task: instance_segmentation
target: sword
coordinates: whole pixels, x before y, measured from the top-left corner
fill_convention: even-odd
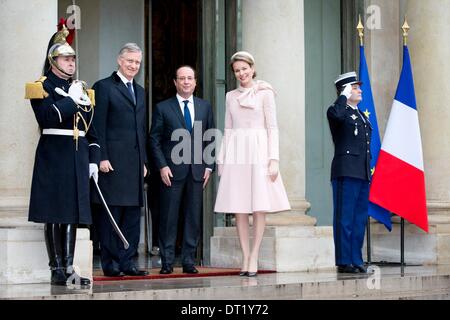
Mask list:
[[[108,214],[108,217],[113,227],[113,228],[123,243],[125,249],[129,249],[129,244],[128,242],[121,231],[113,217],[106,202],[100,189],[97,182],[96,182],[94,178],[93,180],[96,187],[97,192],[102,201],[102,203]]]

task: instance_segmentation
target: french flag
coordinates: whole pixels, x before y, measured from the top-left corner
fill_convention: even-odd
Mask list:
[[[428,220],[426,202],[425,181],[421,138],[412,71],[408,47],[404,45],[403,52],[403,67],[385,133],[374,175],[372,179],[369,200],[374,203],[384,208],[414,224],[428,233]]]

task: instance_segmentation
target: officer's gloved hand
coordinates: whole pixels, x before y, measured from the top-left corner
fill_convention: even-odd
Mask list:
[[[98,170],[98,165],[94,163],[90,163],[89,166],[89,178],[93,177],[94,181],[98,183],[98,174],[99,168]]]
[[[70,87],[68,91],[68,95],[76,104],[80,105],[87,106],[91,105],[91,101],[84,88],[82,82],[78,81],[74,81]]]
[[[347,84],[344,88],[344,89],[341,94],[342,95],[346,96],[347,100],[348,99],[351,97],[352,93],[352,86],[351,84]]]

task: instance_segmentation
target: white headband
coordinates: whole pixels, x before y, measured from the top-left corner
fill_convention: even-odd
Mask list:
[[[244,57],[251,61],[251,62],[254,66],[255,62],[254,57],[248,52],[244,51],[241,51],[237,52],[232,56],[230,60],[232,61],[236,59],[239,59],[239,57]]]

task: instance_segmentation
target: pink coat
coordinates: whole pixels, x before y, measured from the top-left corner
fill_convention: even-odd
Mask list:
[[[275,212],[291,210],[280,173],[274,182],[271,181],[268,171],[268,164],[271,159],[279,160],[279,139],[276,115],[275,94],[271,85],[263,81],[257,81],[252,88],[239,88],[227,93],[226,98],[225,133],[217,159],[218,165],[223,165],[215,206],[215,212],[230,213]]]

